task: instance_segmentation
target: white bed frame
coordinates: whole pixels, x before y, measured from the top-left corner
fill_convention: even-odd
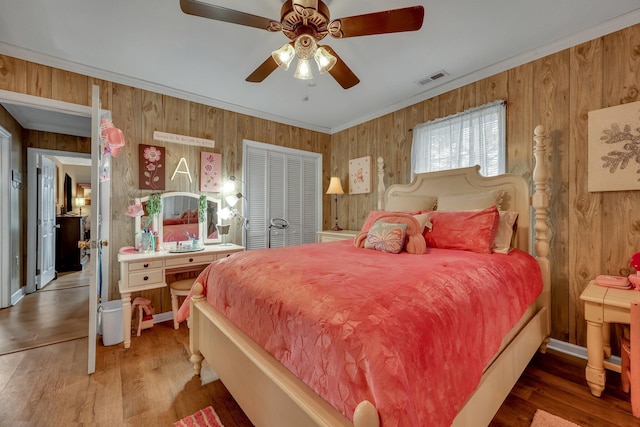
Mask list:
[[[503,210],[514,210],[519,212],[516,246],[529,252],[533,245],[533,253],[539,263],[545,287],[527,317],[522,320],[511,334],[512,338],[486,369],[479,385],[455,419],[453,426],[487,426],[537,350],[545,351],[550,329],[550,280],[547,214],[550,199],[546,190],[547,172],[545,164],[547,138],[543,126],[535,128],[534,153],[536,161],[533,174],[535,193],[530,197],[530,184],[521,176],[509,174],[488,178],[478,175],[475,167],[417,175],[410,185],[392,185],[386,192],[383,181],[384,169],[382,158],[378,160],[379,198],[378,207],[382,208],[393,197],[395,207],[400,200],[426,194],[431,195],[460,194],[501,188],[506,193],[501,206]],[[371,402],[363,401],[358,405],[351,422],[208,304],[202,295],[202,284],[195,283],[195,294],[191,301],[190,334],[191,359],[197,376],[204,357],[255,426],[327,426],[379,427],[378,413]],[[534,221],[534,241],[531,245],[531,225]]]

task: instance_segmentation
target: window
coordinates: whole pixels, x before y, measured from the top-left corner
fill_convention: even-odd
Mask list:
[[[480,165],[480,173],[485,176],[494,176],[505,172],[506,155],[505,130],[506,102],[498,101],[451,116],[418,125],[413,130],[412,161],[412,174],[466,167]]]

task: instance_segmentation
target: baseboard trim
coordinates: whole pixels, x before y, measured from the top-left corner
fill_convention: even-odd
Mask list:
[[[11,299],[10,304],[12,306],[16,304],[25,296],[24,287],[21,287],[20,289],[11,295]]]
[[[171,311],[169,312],[165,312],[153,315],[153,324],[160,323],[167,321],[173,321],[173,312]]]
[[[587,360],[587,348],[573,344],[555,339],[551,338],[547,348],[566,354],[582,359]],[[608,359],[605,359],[605,361],[618,366],[621,364],[621,359],[617,356],[613,356]]]

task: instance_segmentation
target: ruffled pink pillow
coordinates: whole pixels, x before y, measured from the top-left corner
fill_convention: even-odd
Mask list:
[[[360,232],[354,240],[354,247],[364,247],[364,242],[368,235],[369,231],[376,221],[381,221],[398,224],[407,224],[404,249],[409,253],[416,254],[422,254],[426,253],[426,243],[422,231],[424,224],[421,228],[420,224],[413,215],[401,212],[371,211]]]
[[[491,253],[498,227],[499,213],[495,205],[485,209],[476,211],[441,212],[435,211],[430,213],[430,218],[432,225],[432,230],[425,229],[423,233],[427,246],[437,248],[462,250],[483,253]]]

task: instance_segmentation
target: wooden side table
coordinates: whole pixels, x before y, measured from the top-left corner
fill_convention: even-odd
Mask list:
[[[360,231],[358,230],[343,230],[337,231],[329,230],[317,231],[317,242],[328,242],[332,241],[354,239]]]
[[[600,397],[606,383],[605,367],[620,372],[620,367],[605,361],[604,359],[611,357],[610,334],[610,323],[630,324],[630,304],[634,301],[640,302],[640,292],[633,290],[622,290],[600,286],[591,281],[580,296],[585,305],[585,319],[587,323],[587,353],[588,359],[585,374],[587,382],[594,396]]]

